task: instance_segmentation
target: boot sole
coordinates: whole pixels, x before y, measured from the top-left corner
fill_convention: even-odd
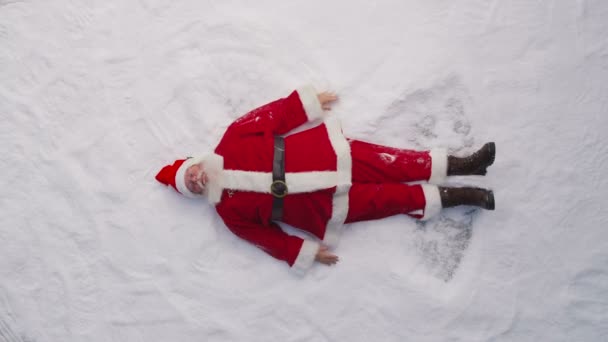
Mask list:
[[[487,199],[485,207],[486,210],[495,210],[495,200],[494,195],[492,190],[488,190],[487,197]]]
[[[486,167],[490,166],[494,163],[496,154],[496,147],[495,142],[491,142],[487,144],[490,155],[490,159],[488,164]]]

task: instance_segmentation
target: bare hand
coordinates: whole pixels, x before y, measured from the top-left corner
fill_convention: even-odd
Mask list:
[[[332,92],[322,92],[317,95],[319,101],[323,110],[331,110],[331,103],[337,100],[338,98],[336,94]]]
[[[336,264],[339,260],[338,256],[335,255],[328,251],[328,247],[326,246],[321,245],[315,257],[315,260],[319,262],[327,265],[331,265]]]

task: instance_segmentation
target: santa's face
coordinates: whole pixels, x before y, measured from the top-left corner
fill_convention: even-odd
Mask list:
[[[186,171],[184,177],[184,181],[188,189],[193,193],[198,194],[202,194],[208,181],[208,177],[203,168],[202,164],[198,163],[190,166]]]

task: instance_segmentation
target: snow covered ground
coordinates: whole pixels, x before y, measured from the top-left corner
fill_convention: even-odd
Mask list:
[[[128,341],[608,341],[608,180],[608,0],[259,1],[194,1],[146,0],[132,1],[0,1],[0,342]],[[230,234],[209,205],[185,199],[153,180],[158,169],[175,158],[205,152],[214,147],[227,124],[250,109],[286,94],[305,83],[336,91],[342,98],[331,113],[341,118],[347,136],[411,149],[447,146],[453,153],[468,153],[490,140],[497,141],[498,156],[487,177],[455,178],[450,184],[472,184],[495,189],[497,204],[495,213],[453,208],[425,225],[404,217],[350,225],[336,250],[342,261],[335,267],[317,265],[302,279],[283,264]]]

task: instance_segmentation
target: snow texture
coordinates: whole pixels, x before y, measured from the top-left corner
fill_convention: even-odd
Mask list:
[[[608,216],[605,211],[608,183],[608,2],[604,0],[320,1],[146,1],[0,0],[0,209],[0,342],[140,341],[606,341],[608,337]],[[304,277],[295,276],[287,266],[231,234],[207,203],[189,200],[154,181],[155,172],[172,159],[209,152],[230,122],[254,107],[283,96],[309,82],[319,90],[334,90],[342,97],[330,113],[342,119],[346,136],[384,144],[417,149],[444,147],[456,154],[470,153],[487,141],[497,142],[497,159],[486,177],[451,178],[453,185],[471,184],[495,189],[498,210],[490,212],[459,208],[446,210],[438,218],[422,224],[404,216],[349,225],[335,251],[342,260],[334,267],[317,265]]]

